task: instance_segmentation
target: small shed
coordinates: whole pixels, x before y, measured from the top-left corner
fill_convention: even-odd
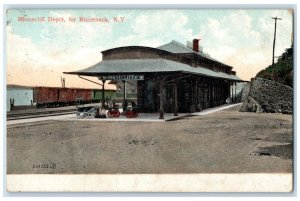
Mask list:
[[[33,88],[31,87],[15,85],[7,85],[6,103],[7,107],[7,111],[12,111],[10,110],[14,107],[18,107],[23,106],[21,107],[32,106],[33,104]]]

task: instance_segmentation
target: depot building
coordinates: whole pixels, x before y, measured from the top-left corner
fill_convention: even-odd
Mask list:
[[[98,63],[85,69],[73,72],[64,72],[68,74],[97,77],[103,82],[103,88],[106,81],[117,86],[117,93],[122,95],[120,98],[124,101],[129,99],[135,101],[140,112],[160,112],[160,118],[163,118],[164,112],[177,114],[178,112],[183,113],[196,112],[205,109],[225,104],[228,98],[235,102],[235,87],[237,82],[243,81],[236,76],[236,72],[232,70],[232,67],[225,64],[212,58],[207,54],[203,52],[203,48],[199,46],[199,40],[194,38],[193,42],[188,42],[184,44],[174,41],[156,48],[141,46],[129,46],[119,47],[102,51],[103,59]]]

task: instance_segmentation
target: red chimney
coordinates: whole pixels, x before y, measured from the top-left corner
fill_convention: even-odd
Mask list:
[[[198,52],[199,52],[199,39],[193,39],[193,51]]]

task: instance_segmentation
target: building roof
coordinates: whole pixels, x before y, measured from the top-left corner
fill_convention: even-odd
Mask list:
[[[224,65],[229,67],[231,67],[211,57],[207,54],[202,52],[196,52],[192,50],[194,49],[189,48],[185,45],[174,40],[171,41],[171,42],[161,46],[157,47],[157,49],[159,49],[174,53],[179,54],[179,53],[184,54],[189,54],[194,53],[199,55],[205,58]]]
[[[212,77],[226,79],[230,80],[241,81],[242,80],[235,75],[230,75],[222,72],[218,72],[202,67],[198,67],[196,68],[182,63],[160,58],[148,59],[122,59],[108,60],[104,60],[88,68],[81,70],[73,72],[64,72],[67,74],[73,74],[91,76],[99,76],[107,74],[126,73],[143,73],[164,72],[179,72],[197,74]]]
[[[193,50],[178,42],[174,40],[171,41],[171,42],[161,46],[157,47],[157,49],[159,49],[167,51],[174,53],[194,53],[194,51]]]
[[[21,89],[19,88],[26,89],[31,89],[34,87],[30,86],[21,85],[11,84],[7,84],[6,87],[9,88],[16,88]]]

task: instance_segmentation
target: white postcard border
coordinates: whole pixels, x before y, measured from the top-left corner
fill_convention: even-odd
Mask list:
[[[111,175],[92,174],[64,175],[30,174],[7,174],[7,190],[10,192],[292,192],[293,188],[293,175],[290,173],[277,174],[259,173],[256,174],[248,173],[242,174],[117,174]]]

